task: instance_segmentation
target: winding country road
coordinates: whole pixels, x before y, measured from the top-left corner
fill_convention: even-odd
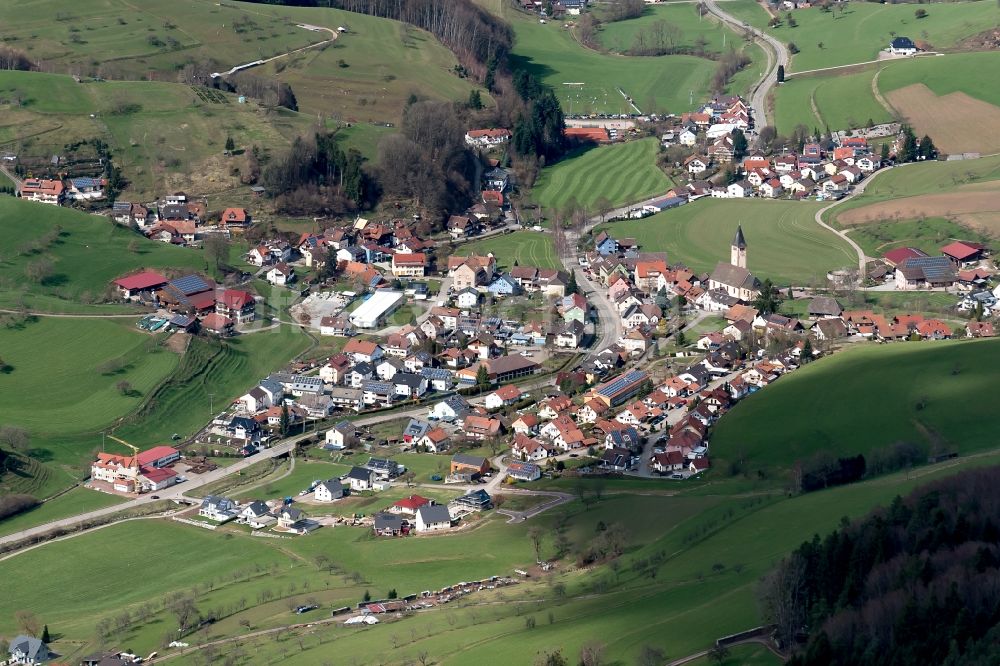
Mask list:
[[[769,64],[762,77],[751,91],[750,102],[755,125],[758,129],[768,124],[767,119],[767,102],[771,89],[777,84],[777,72],[778,66],[783,66],[787,72],[790,60],[789,53],[785,45],[777,38],[751,27],[747,24],[720,8],[716,0],[705,0],[705,6],[710,13],[737,31],[748,30],[752,35],[757,43],[762,45],[768,57]]]

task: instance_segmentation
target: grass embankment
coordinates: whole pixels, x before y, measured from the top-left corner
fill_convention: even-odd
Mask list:
[[[163,442],[176,433],[186,436],[192,434],[209,420],[213,409],[217,413],[268,374],[281,367],[309,345],[309,339],[296,327],[282,326],[276,329],[242,336],[221,342],[199,338],[194,338],[176,373],[153,394],[151,402],[115,432],[117,436],[138,445],[150,445]]]
[[[71,490],[28,511],[0,521],[0,537],[64,518],[73,516],[120,503],[125,501],[123,498],[80,487]]]
[[[615,207],[664,193],[673,183],[656,165],[656,157],[659,145],[655,137],[616,145],[587,148],[568,156],[554,165],[543,170],[534,189],[534,197],[543,208],[563,209],[573,203],[591,209],[602,199]]]
[[[203,3],[196,0],[150,0],[139,5],[124,0],[70,7],[60,0],[40,0],[30,12],[0,8],[0,24],[4,25],[6,38],[15,47],[25,49],[31,57],[56,63],[63,70],[100,73],[110,78],[142,79],[150,72],[161,73],[165,80],[174,80],[175,72],[191,62],[211,62],[216,71],[224,71],[235,65],[271,57],[331,38],[327,31],[310,31],[295,24],[305,23],[333,29],[346,25],[350,29],[332,44],[290,55],[251,73],[290,83],[301,109],[306,115],[335,112],[347,120],[397,121],[405,99],[416,88],[435,98],[465,100],[473,84],[453,73],[456,57],[430,34],[395,21],[335,9],[270,6],[258,3]]]
[[[888,346],[870,346],[843,352],[808,365],[744,401],[717,424],[712,440],[713,462],[744,457],[751,469],[786,473],[795,462],[823,450],[835,456],[866,454],[901,441],[936,449],[955,450],[964,454],[989,448],[996,443],[989,420],[979,418],[982,396],[1000,368],[1000,340],[892,344]]]
[[[604,227],[615,237],[635,237],[643,251],[666,251],[671,262],[682,262],[697,271],[711,271],[718,261],[729,262],[730,245],[738,224],[742,224],[748,245],[748,268],[762,279],[768,277],[779,283],[807,284],[825,282],[825,275],[830,270],[855,264],[856,256],[845,242],[816,224],[813,216],[821,204],[803,202],[781,201],[704,199],[645,219],[611,223]]]
[[[509,234],[494,236],[462,245],[456,251],[456,255],[484,254],[491,252],[496,256],[498,264],[508,270],[515,265],[524,266],[535,266],[541,268],[562,268],[554,246],[551,234],[531,231],[520,231]]]

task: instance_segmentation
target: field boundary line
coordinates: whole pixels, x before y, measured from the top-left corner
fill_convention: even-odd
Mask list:
[[[885,67],[882,67],[876,72],[871,81],[871,89],[874,97],[879,104],[888,111],[891,117],[896,118],[902,114],[898,114],[888,101],[882,94],[878,86],[878,81],[881,73],[884,71]]]

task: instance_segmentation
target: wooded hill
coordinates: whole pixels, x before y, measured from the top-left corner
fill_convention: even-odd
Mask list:
[[[845,525],[822,539],[818,535],[792,553],[763,584],[766,613],[777,626],[781,642],[794,648],[791,666],[942,664],[948,665],[995,664],[1000,648],[1000,476],[1000,467],[972,471],[924,487],[903,498],[897,497],[888,508],[879,509],[860,522]]]

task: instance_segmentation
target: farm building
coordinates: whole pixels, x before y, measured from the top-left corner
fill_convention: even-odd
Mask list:
[[[388,290],[378,290],[350,315],[350,322],[359,328],[376,328],[383,322],[384,318],[400,307],[403,303],[405,298],[403,292]]]

